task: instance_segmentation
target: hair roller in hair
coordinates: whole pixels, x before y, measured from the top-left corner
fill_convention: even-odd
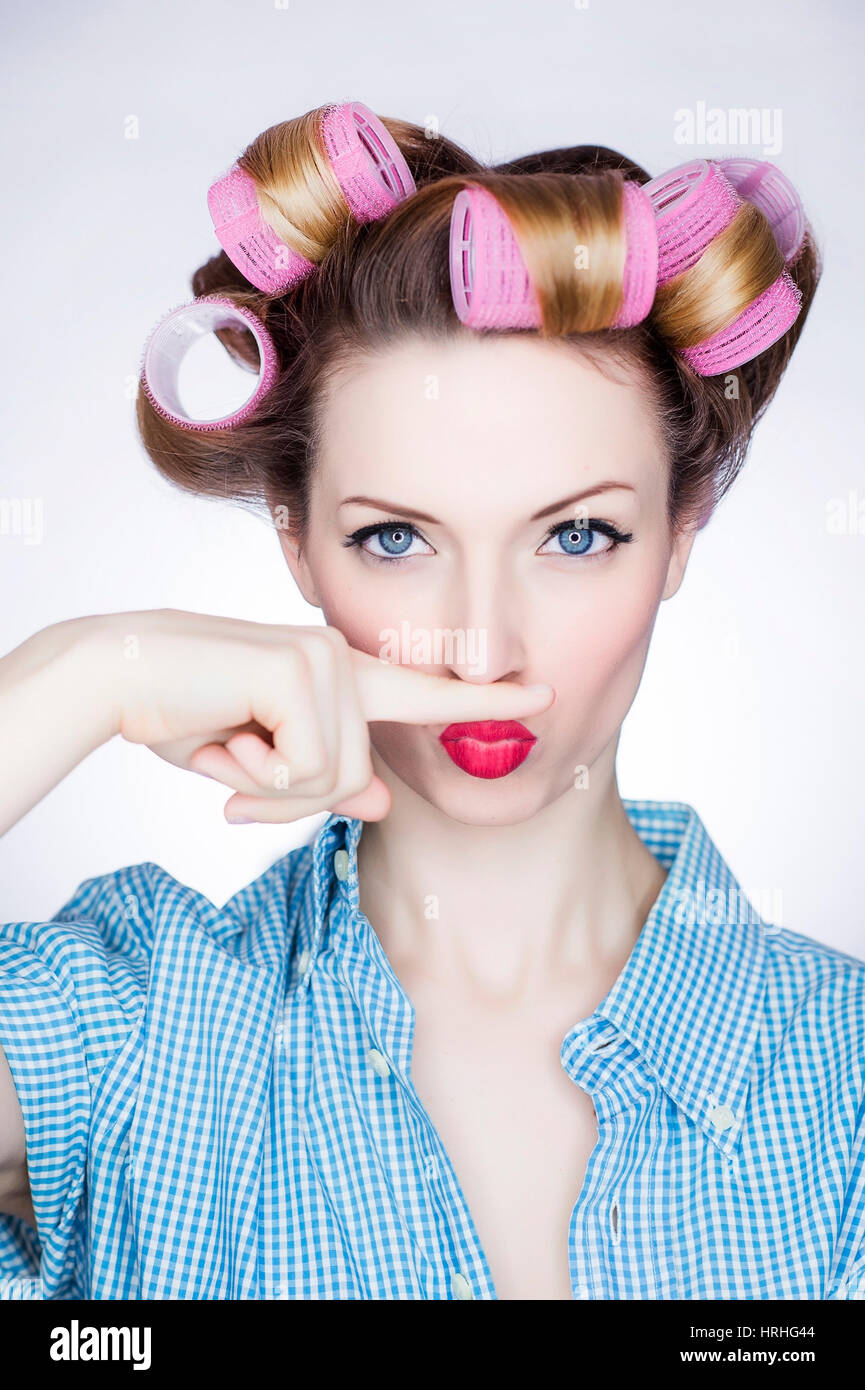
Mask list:
[[[399,147],[381,120],[362,102],[350,102],[322,107],[320,123],[321,141],[350,214],[359,222],[373,221],[383,216],[416,189],[415,182]],[[280,295],[316,270],[316,265],[279,239],[261,213],[255,182],[237,162],[209,188],[207,200],[216,235],[226,254],[251,284],[270,296]]]
[[[541,322],[540,308],[513,230],[505,212],[491,192],[479,185],[469,184],[458,192],[452,208],[449,249],[450,279],[454,307],[462,323],[475,328],[540,328]],[[657,244],[652,206],[639,184],[626,180],[621,191],[626,243],[622,306],[613,327],[630,327],[642,321],[649,312],[655,295],[657,268]]]
[[[141,370],[141,385],[156,410],[166,418],[182,428],[199,431],[212,431],[229,429],[252,417],[275,382],[279,368],[277,353],[271,336],[260,319],[248,309],[239,307],[228,299],[217,295],[201,296],[168,312],[152,329],[143,352]],[[248,330],[255,340],[260,358],[257,381],[248,399],[238,408],[225,415],[208,419],[195,419],[184,408],[179,391],[180,367],[193,345],[204,336],[222,329]]]

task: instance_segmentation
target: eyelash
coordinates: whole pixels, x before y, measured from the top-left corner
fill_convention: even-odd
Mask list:
[[[546,543],[556,535],[574,529],[595,532],[609,537],[614,544],[593,555],[587,554],[570,556],[574,559],[596,560],[633,540],[633,533],[620,531],[614,524],[595,518],[589,518],[583,526],[576,525],[574,520],[567,520],[553,525],[544,537],[542,544]],[[384,522],[369,524],[346,536],[342,545],[362,547],[362,542],[370,536],[385,531],[396,529],[408,532],[425,541],[425,537],[412,524],[396,519],[390,519]],[[397,563],[405,559],[420,558],[416,556],[381,556],[365,550],[365,554],[375,562],[387,564]],[[562,555],[568,558],[563,550]]]

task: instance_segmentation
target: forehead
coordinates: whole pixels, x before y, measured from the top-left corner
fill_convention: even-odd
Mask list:
[[[613,475],[635,486],[656,486],[664,462],[651,401],[637,369],[618,361],[605,363],[603,372],[573,346],[531,334],[500,335],[472,332],[447,340],[412,338],[383,350],[350,357],[329,382],[320,404],[320,444],[315,483],[327,493],[350,483],[351,492],[372,491],[373,481],[405,500],[409,482],[414,500],[441,492],[443,484],[469,493],[495,479],[500,493],[514,483],[519,500],[538,491],[542,502],[560,485],[579,487]]]

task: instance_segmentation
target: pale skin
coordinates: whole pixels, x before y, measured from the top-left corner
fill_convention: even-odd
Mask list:
[[[46,628],[0,661],[0,755],[9,770],[0,798],[1,834],[91,751],[116,733],[233,789],[225,810],[260,821],[292,821],[325,809],[346,811],[366,822],[358,852],[360,903],[415,1008],[412,1080],[457,1172],[501,1298],[571,1298],[567,1226],[597,1134],[591,1098],[564,1073],[558,1053],[566,1032],[598,1005],[620,973],[664,881],[664,871],[630,826],[616,787],[615,754],[621,725],[638,689],[659,604],[681,584],[695,531],[671,531],[666,516],[667,465],[648,402],[630,368],[611,381],[574,352],[532,336],[465,336],[448,344],[418,339],[352,362],[328,393],[307,534],[278,529],[290,572],[327,627],[278,627],[167,610],[79,619]],[[475,778],[451,761],[436,738],[451,721],[520,719],[538,738],[527,759],[504,778]],[[23,1122],[8,1067],[0,1048],[0,1208],[32,1220]],[[481,672],[450,650],[440,662],[382,661],[382,633],[407,623],[413,631],[484,632],[486,664]],[[595,531],[590,554],[567,554],[549,528],[589,516],[634,537],[616,547]],[[415,528],[407,558],[375,562],[394,526],[349,547],[342,543],[356,528],[397,519]],[[361,495],[389,505],[344,501]]]

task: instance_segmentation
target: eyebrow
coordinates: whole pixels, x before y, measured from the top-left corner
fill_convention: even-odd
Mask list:
[[[566,497],[537,512],[531,517],[530,521],[540,520],[559,511],[563,508],[598,493],[617,489],[635,492],[633,485],[610,480],[595,484],[575,494]],[[365,505],[418,520],[430,524],[441,525],[442,523],[429,514],[381,499],[360,495],[355,495],[342,500],[341,506],[352,504]]]

